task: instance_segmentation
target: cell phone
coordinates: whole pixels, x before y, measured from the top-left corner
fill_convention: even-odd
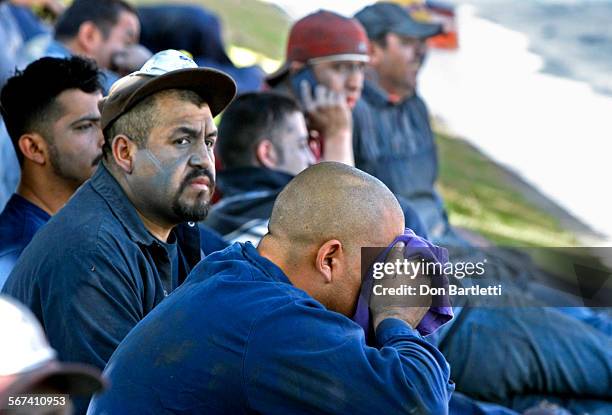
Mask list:
[[[310,87],[310,92],[313,97],[315,88],[319,84],[312,70],[308,65],[296,72],[291,78],[291,85],[295,95],[297,97],[301,104],[304,104],[304,100],[302,95],[302,87],[301,85],[303,81],[306,81]]]

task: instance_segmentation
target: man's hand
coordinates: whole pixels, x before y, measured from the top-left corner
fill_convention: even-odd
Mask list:
[[[303,81],[300,85],[304,108],[306,112],[309,129],[317,131],[324,139],[322,159],[326,161],[337,161],[350,165],[354,165],[354,160],[352,144],[352,117],[351,110],[347,103],[344,94],[332,91],[322,85],[317,85],[313,94],[307,81]]]
[[[403,285],[414,288],[415,295],[389,295],[387,291],[382,295],[377,295],[371,294],[369,304],[373,320],[375,330],[380,322],[387,318],[396,318],[404,321],[414,328],[418,325],[429,309],[431,305],[432,300],[430,295],[419,295],[419,287],[424,284],[430,285],[429,277],[421,275],[417,275],[413,280],[410,275],[400,274],[402,275],[395,274],[391,275],[386,275],[381,279],[374,282],[375,285],[382,285],[383,289],[392,288],[399,288]],[[386,259],[386,263],[396,264],[397,261],[404,261],[404,245],[401,241],[391,249]]]

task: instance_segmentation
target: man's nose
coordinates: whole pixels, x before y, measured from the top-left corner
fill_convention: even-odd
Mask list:
[[[420,39],[417,45],[417,50],[421,57],[427,53],[428,48],[426,40],[422,39]]]
[[[214,167],[214,154],[211,148],[205,145],[196,146],[192,154],[190,155],[189,162],[193,167],[204,168],[209,168]]]
[[[362,89],[364,80],[364,76],[363,72],[359,70],[351,71],[351,74],[347,77],[346,82],[346,88],[349,92],[353,92],[358,91]]]

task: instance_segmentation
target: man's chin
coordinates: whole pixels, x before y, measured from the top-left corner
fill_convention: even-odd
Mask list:
[[[201,192],[198,196],[195,201],[191,203],[187,203],[179,201],[173,205],[173,210],[181,222],[198,222],[204,220],[208,215],[210,208],[210,198],[206,195],[203,194],[206,192]]]

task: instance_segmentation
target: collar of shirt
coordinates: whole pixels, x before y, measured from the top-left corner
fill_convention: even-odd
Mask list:
[[[243,257],[270,279],[276,281],[293,285],[289,279],[279,267],[271,261],[260,255],[256,248],[249,242],[243,243],[245,244],[239,243],[235,244],[231,249],[240,249]]]
[[[11,198],[7,204],[6,208],[14,209],[16,211],[25,212],[29,215],[33,216],[39,220],[45,222],[49,220],[51,216],[45,211],[38,206],[34,204],[20,195],[16,193],[11,196]]]
[[[400,97],[394,94],[390,94],[383,89],[378,86],[374,81],[366,79],[364,82],[364,85],[362,93],[363,98],[371,104],[380,107],[391,105],[399,105],[410,100],[414,99],[417,95],[416,93],[409,97],[405,99],[401,100]]]
[[[58,57],[59,58],[72,56],[72,52],[62,43],[55,39],[51,38],[47,46],[45,53],[46,56]]]
[[[91,184],[93,188],[107,203],[110,209],[113,214],[121,224],[131,239],[137,243],[145,245],[159,244],[159,241],[147,230],[133,205],[129,200],[125,193],[118,183],[105,166],[102,161],[91,179]],[[173,230],[176,236],[176,240],[190,267],[193,267],[202,257],[200,249],[200,235],[196,224],[192,223],[186,224],[178,224]]]
[[[217,178],[220,191],[225,196],[231,196],[235,194],[241,194],[248,191],[259,190],[282,190],[291,180],[294,176],[289,174],[260,167],[243,167],[239,168],[232,168],[220,171]]]
[[[139,217],[135,208],[123,190],[115,179],[106,168],[102,161],[91,179],[91,184],[94,189],[107,203],[109,208],[117,219],[122,225],[132,240],[145,245],[150,245],[157,240],[148,231]]]

